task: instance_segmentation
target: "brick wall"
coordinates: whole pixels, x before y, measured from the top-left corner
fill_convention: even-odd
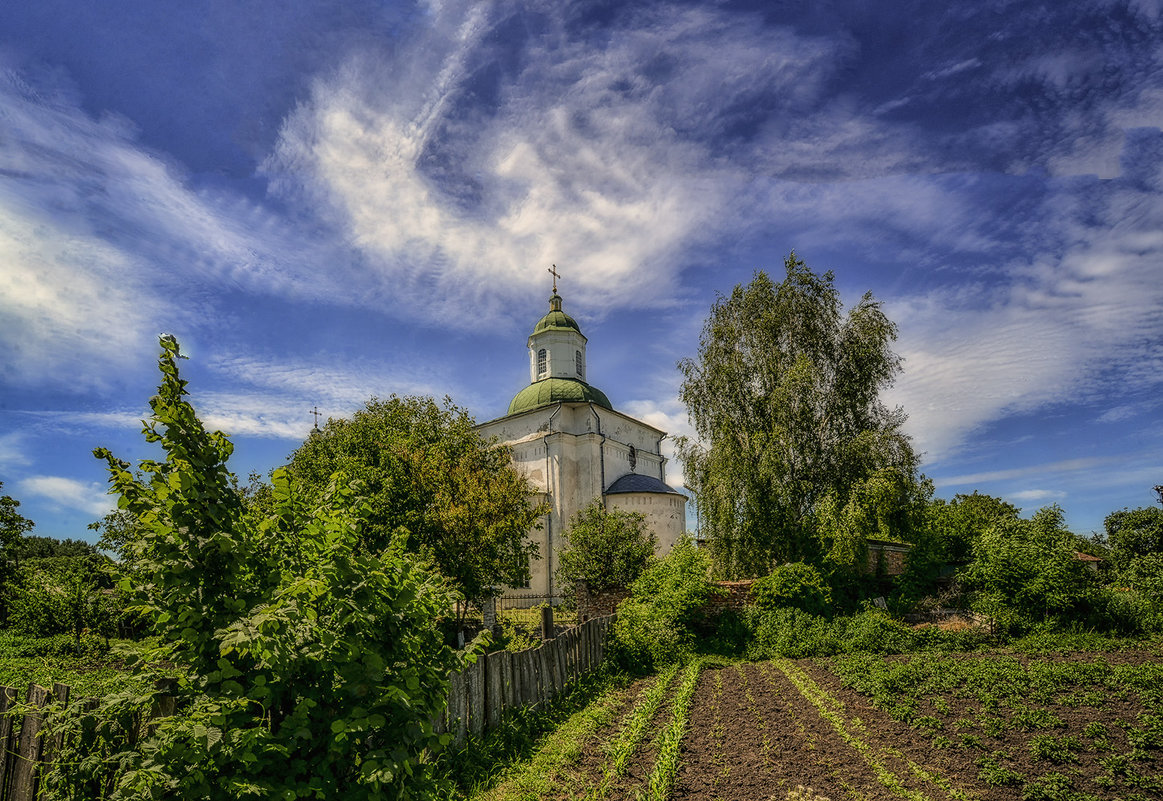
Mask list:
[[[617,587],[599,591],[590,591],[587,582],[578,580],[575,584],[578,616],[582,621],[610,615],[614,613],[618,604],[630,595],[628,588]]]
[[[899,576],[905,572],[907,554],[911,546],[883,541],[875,540],[869,540],[867,544],[868,550],[867,572],[872,575],[882,571],[882,575],[889,576]]]
[[[727,610],[741,611],[749,602],[751,586],[755,583],[756,579],[713,582],[716,587],[727,592],[714,595],[705,608],[706,617],[715,617]]]

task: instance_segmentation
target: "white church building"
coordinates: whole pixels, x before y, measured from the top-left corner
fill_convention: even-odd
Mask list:
[[[531,579],[528,587],[508,589],[507,594],[556,595],[569,589],[555,586],[559,551],[564,547],[571,518],[599,497],[608,510],[620,509],[643,513],[658,541],[657,553],[664,556],[685,531],[685,496],[667,485],[661,444],[667,433],[615,410],[605,394],[587,381],[586,339],[576,321],[562,310],[562,302],[555,285],[549,312],[537,322],[528,340],[530,383],[513,397],[506,415],[477,426],[482,436],[496,439],[511,448],[514,466],[528,478],[549,510],[529,536],[539,543],[540,558],[530,564]]]

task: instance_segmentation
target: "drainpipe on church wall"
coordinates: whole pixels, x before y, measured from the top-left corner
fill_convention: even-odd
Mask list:
[[[597,427],[597,432],[601,438],[599,445],[600,476],[599,495],[603,502],[604,507],[605,486],[604,467],[604,446],[606,439],[601,429],[600,416],[597,414],[591,401],[588,405],[591,413],[594,416]]]
[[[553,500],[547,518],[546,530],[547,536],[546,540],[547,546],[546,562],[547,566],[547,588],[551,604],[554,593],[553,562],[553,531],[552,522],[554,510],[554,506],[560,502],[558,487],[550,485],[551,476],[553,475],[550,471],[551,461],[549,436],[553,433],[553,421],[562,408],[560,404],[551,414],[547,422],[548,433],[545,439],[546,457],[546,486],[550,491],[550,496]]]

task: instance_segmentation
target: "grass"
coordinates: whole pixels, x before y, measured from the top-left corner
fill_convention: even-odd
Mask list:
[[[548,796],[562,778],[562,769],[577,760],[597,730],[613,721],[622,704],[627,678],[621,674],[605,677],[599,676],[542,710],[534,710],[512,718],[500,729],[460,752],[449,755],[449,762],[458,768],[455,778],[465,797],[487,801],[532,801]]]

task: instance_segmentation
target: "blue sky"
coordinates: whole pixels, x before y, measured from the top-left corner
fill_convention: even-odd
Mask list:
[[[689,431],[674,362],[693,353],[712,300],[763,267],[778,275],[791,248],[817,270],[832,269],[847,301],[870,289],[899,324],[904,371],[889,396],[909,413],[908,428],[941,497],[979,489],[1031,510],[1059,502],[1076,532],[1098,531],[1110,510],[1151,504],[1163,473],[1163,12],[1160,2],[737,3],[399,2],[39,2],[0,4],[0,480],[42,534],[77,537],[110,503],[95,445],[134,460],[150,455],[138,431],[156,382],[156,334],[174,332],[191,358],[183,367],[203,419],[233,436],[239,475],[276,467],[309,431],[313,405],[332,417],[349,414],[373,394],[446,393],[483,420],[498,416],[528,379],[525,336],[546,307],[550,262],[561,268],[564,302],[589,337],[589,375],[618,408],[674,433]]]

